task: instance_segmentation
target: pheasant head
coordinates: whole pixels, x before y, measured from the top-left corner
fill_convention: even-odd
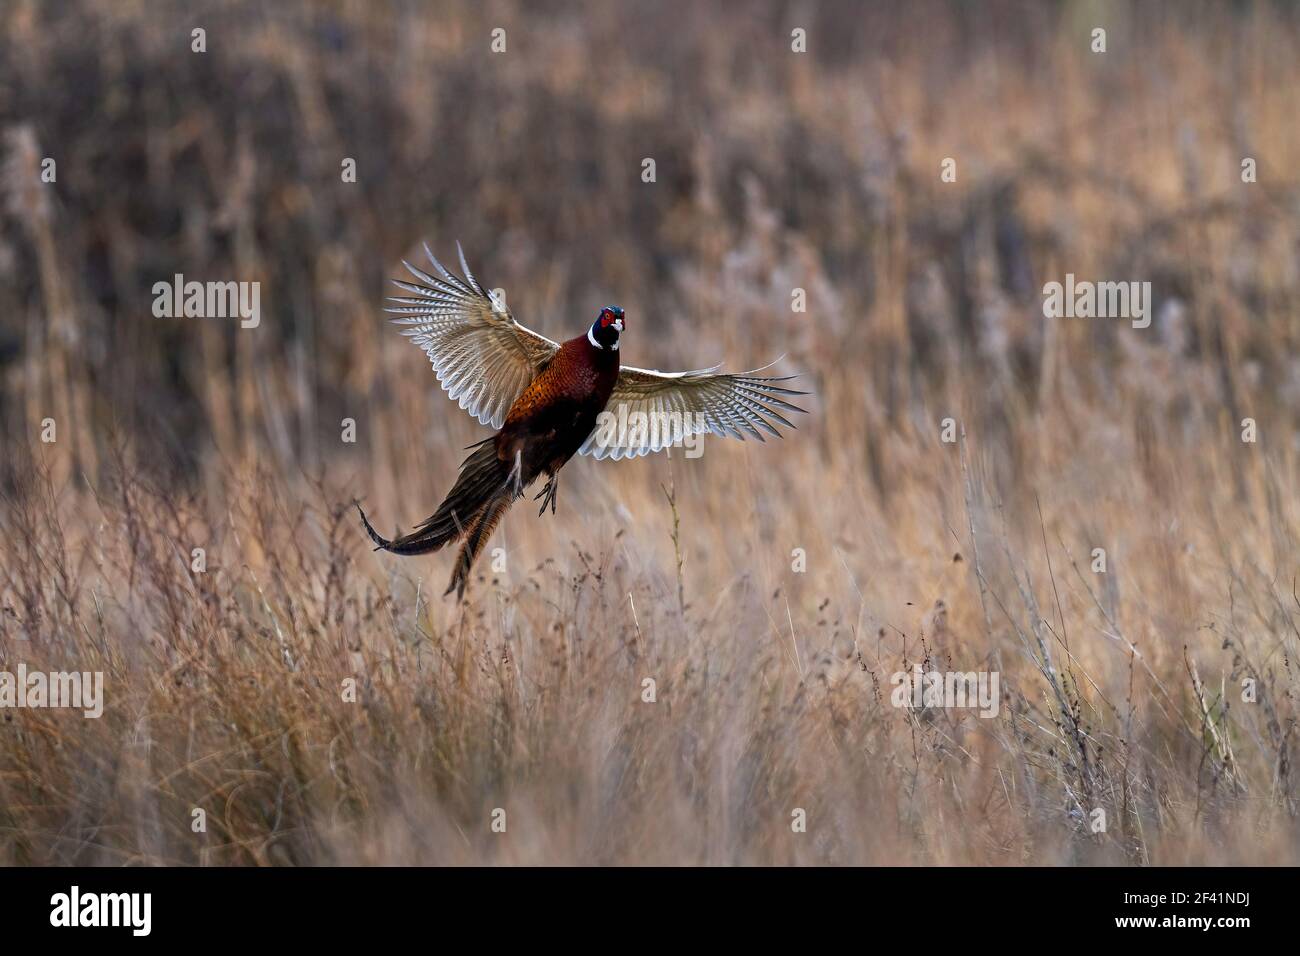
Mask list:
[[[602,309],[597,318],[589,330],[587,336],[592,345],[597,348],[617,351],[619,347],[619,336],[625,327],[624,310],[616,306],[609,306]]]

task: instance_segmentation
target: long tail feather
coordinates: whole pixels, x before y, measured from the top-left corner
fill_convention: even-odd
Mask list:
[[[366,532],[379,549],[402,555],[417,555],[437,551],[448,543],[458,539],[476,524],[481,512],[507,484],[509,467],[497,458],[495,444],[483,443],[466,458],[457,481],[435,513],[410,533],[387,539],[378,534],[358,505]]]
[[[475,518],[458,555],[450,582],[444,595],[456,591],[458,601],[462,599],[472,566],[498,524],[516,497],[511,487],[504,487],[488,502]]]

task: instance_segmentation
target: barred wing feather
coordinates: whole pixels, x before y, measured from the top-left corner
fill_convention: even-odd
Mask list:
[[[486,291],[469,270],[460,243],[456,244],[463,276],[446,269],[425,245],[424,249],[438,276],[402,262],[417,282],[392,281],[411,295],[388,297],[393,304],[384,310],[399,317],[393,320],[412,341],[427,353],[439,382],[448,395],[480,422],[498,429],[514,401],[557,352],[559,344],[518,324],[503,301]]]
[[[634,458],[657,452],[686,437],[706,433],[744,440],[747,435],[765,441],[763,432],[781,438],[778,426],[796,427],[781,413],[806,411],[781,397],[808,394],[778,385],[797,376],[758,376],[764,369],[741,373],[717,373],[717,368],[671,373],[623,366],[611,397],[605,407],[607,425],[598,424],[578,451],[598,459]]]

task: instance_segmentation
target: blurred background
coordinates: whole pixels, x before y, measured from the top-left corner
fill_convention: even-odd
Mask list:
[[[507,292],[518,317],[553,338],[565,339],[608,300],[624,304],[634,322],[628,361],[657,368],[761,364],[783,353],[862,429],[930,427],[927,400],[939,395],[981,415],[1065,389],[1073,403],[1105,402],[1122,385],[1146,390],[1152,416],[1239,421],[1247,408],[1278,423],[1273,439],[1292,438],[1300,381],[1297,351],[1296,12],[1292,3],[967,3],[568,4],[39,2],[9,0],[1,7],[0,106],[6,172],[0,255],[0,410],[6,435],[27,437],[46,414],[74,421],[71,471],[93,474],[109,435],[127,435],[155,465],[192,472],[209,457],[259,455],[311,468],[338,456],[341,418],[358,419],[360,451],[380,470],[401,382],[419,382],[402,426],[433,427],[453,415],[379,311],[387,282],[424,239],[449,258],[459,238],[478,273]],[[1069,271],[1081,278],[1151,280],[1157,308],[1153,328],[1137,335],[1117,321],[1044,322],[1041,286]],[[189,279],[260,281],[264,322],[254,331],[225,320],[154,319],[152,284],[178,273]],[[1089,52],[1093,26],[1107,29],[1106,53]],[[1241,158],[1255,158],[1258,182],[1241,183]],[[57,161],[57,183],[40,183],[42,158]],[[792,288],[807,291],[808,313],[791,312]],[[806,30],[808,53],[791,53],[792,29]],[[957,182],[940,182],[941,160],[957,160]],[[878,484],[889,467],[873,450],[868,464]],[[191,52],[193,28],[206,30],[206,53]],[[657,183],[641,182],[645,157],[656,160]],[[505,30],[506,53],[489,51],[495,28]],[[341,181],[345,158],[356,160],[356,183]],[[19,457],[3,456],[7,482]]]
[[[116,688],[101,722],[25,713],[0,739],[0,859],[22,862],[1295,862],[1296,857],[1297,454],[1300,450],[1300,7],[1288,2],[686,2],[184,2],[0,0],[0,599],[0,660],[107,669]],[[503,288],[518,320],[557,341],[581,332],[605,303],[627,309],[624,362],[666,369],[777,365],[811,391],[799,430],[773,446],[710,439],[700,461],[572,462],[556,520],[517,508],[497,535],[508,567],[482,567],[468,607],[439,602],[451,555],[405,560],[371,554],[349,505],[358,496],[385,532],[431,514],[480,428],[439,391],[426,359],[384,320],[388,281],[425,241],[448,262],[459,239],[483,284]],[[1003,673],[1002,718],[926,717],[888,707],[889,673],[920,662]],[[1066,277],[1152,283],[1153,321],[1044,318],[1042,286]],[[154,283],[185,280],[260,282],[261,322],[153,316]],[[511,843],[482,836],[485,809],[506,798],[522,823]],[[791,844],[788,808],[797,798],[822,829]],[[190,832],[190,807],[220,806],[206,841]],[[655,674],[670,710],[641,704],[645,675]],[[337,700],[343,678],[361,680],[363,710]],[[1243,679],[1260,687],[1258,707],[1237,702]],[[1088,829],[1095,808],[1109,812],[1108,832]],[[964,439],[940,441],[948,417]]]

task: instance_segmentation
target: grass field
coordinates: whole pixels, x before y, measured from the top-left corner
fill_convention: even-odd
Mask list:
[[[206,3],[9,1],[0,6],[0,670],[104,672],[104,716],[54,709],[0,710],[0,864],[127,864],[1295,864],[1300,861],[1296,736],[1300,621],[1300,229],[1300,14],[1284,3],[629,4]],[[431,514],[482,428],[442,394],[427,364],[380,312],[387,283],[424,240],[451,259],[457,238],[484,284],[503,287],[519,320],[556,340],[579,334],[610,301],[627,309],[623,361],[661,369],[776,366],[802,379],[808,413],[782,441],[705,440],[703,455],[568,464],[555,517],[517,506],[491,542],[463,605],[442,597],[453,554],[404,559],[371,552],[352,505],[358,498],[385,533]],[[1066,277],[1152,283],[1153,321],[1044,317],[1042,287]],[[154,317],[152,286],[180,272],[188,279],[261,283],[261,321]],[[915,668],[999,673],[999,712],[892,706],[891,675]],[[1107,52],[1090,51],[1095,26],[1107,29]]]

